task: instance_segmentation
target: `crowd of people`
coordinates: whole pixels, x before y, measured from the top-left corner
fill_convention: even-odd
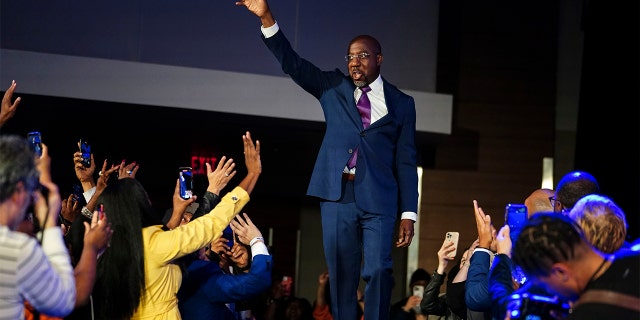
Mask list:
[[[217,163],[206,163],[207,189],[202,195],[182,196],[180,179],[176,179],[171,208],[163,212],[154,207],[142,182],[135,177],[141,166],[135,162],[96,162],[94,155],[75,152],[72,157],[79,190],[63,198],[52,178],[48,145],[11,134],[0,134],[0,319],[220,319],[229,320],[432,319],[542,319],[640,319],[640,252],[637,241],[628,242],[626,217],[622,209],[601,192],[596,178],[584,171],[568,172],[553,189],[536,189],[524,201],[528,215],[516,232],[510,224],[497,228],[475,199],[472,203],[478,238],[462,250],[446,239],[436,254],[438,266],[432,273],[420,267],[413,274],[408,288],[412,294],[398,301],[390,301],[395,282],[392,272],[391,249],[408,247],[413,240],[418,201],[415,135],[415,104],[412,97],[399,90],[380,75],[383,56],[381,44],[370,35],[358,35],[349,42],[345,58],[348,72],[323,71],[297,54],[278,25],[266,0],[244,0],[236,2],[260,19],[262,38],[285,72],[300,87],[318,99],[326,118],[326,131],[306,193],[320,201],[326,271],[318,275],[317,293],[312,302],[291,292],[273,266],[273,259],[259,228],[243,210],[262,173],[261,144],[247,131],[242,137],[246,174],[235,188],[226,188],[236,173],[236,161],[223,156]],[[17,85],[14,80],[3,96],[0,112],[0,127],[14,116],[22,99],[13,97]],[[366,283],[364,291],[359,290],[360,279]]]

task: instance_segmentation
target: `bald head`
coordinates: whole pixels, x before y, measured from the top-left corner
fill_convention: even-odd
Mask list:
[[[549,198],[554,196],[554,191],[550,189],[542,188],[534,191],[525,199],[524,203],[527,208],[529,217],[536,213],[541,212],[553,212],[553,206],[552,206]]]

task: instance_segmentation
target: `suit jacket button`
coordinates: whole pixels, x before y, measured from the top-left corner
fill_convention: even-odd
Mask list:
[[[361,132],[360,135],[362,137],[364,137],[366,134],[363,132]]]
[[[350,154],[354,153],[353,152],[353,149],[349,149],[348,152]]]

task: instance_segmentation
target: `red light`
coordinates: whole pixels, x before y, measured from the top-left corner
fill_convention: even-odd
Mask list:
[[[205,175],[207,174],[206,170],[206,166],[205,163],[209,163],[212,167],[212,169],[214,169],[216,165],[217,161],[217,157],[213,156],[193,155],[191,157],[191,166],[193,169],[193,174],[200,174]]]

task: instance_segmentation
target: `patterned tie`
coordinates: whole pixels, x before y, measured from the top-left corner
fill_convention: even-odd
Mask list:
[[[366,93],[372,89],[368,86],[360,88],[362,93],[356,105],[361,117],[362,122],[365,129],[370,125],[371,113],[371,106],[370,101]],[[357,147],[349,160],[348,165],[349,170],[354,167],[356,163],[358,152]]]

